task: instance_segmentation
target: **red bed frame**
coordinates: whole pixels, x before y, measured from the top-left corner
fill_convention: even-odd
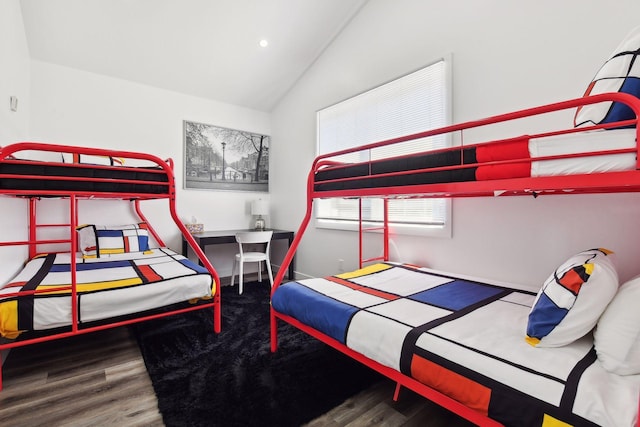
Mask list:
[[[319,156],[314,160],[307,182],[306,212],[293,241],[275,278],[272,293],[280,286],[288,266],[293,258],[312,216],[312,207],[314,199],[342,197],[356,198],[371,197],[391,198],[398,197],[415,197],[430,198],[529,196],[571,194],[640,192],[640,147],[637,143],[640,132],[637,126],[640,115],[640,99],[624,93],[606,93],[541,106],[454,125]],[[617,102],[627,105],[637,116],[630,120],[578,128],[568,127],[531,135],[529,137],[541,137],[624,127],[636,127],[636,148],[629,150],[608,150],[597,154],[636,153],[636,166],[634,170],[573,175],[496,179],[481,181],[455,182],[377,187],[319,190],[317,178],[318,173],[333,168],[346,167],[332,158],[340,155],[359,152],[415,139],[444,134],[459,134],[460,140],[464,142],[464,133],[481,127],[507,123],[523,119],[539,117],[602,102]],[[501,424],[473,410],[437,391],[399,372],[354,351],[337,341],[289,316],[279,313],[271,308],[271,352],[277,351],[278,337],[277,332],[278,320],[286,322],[368,366],[397,383],[394,400],[398,398],[401,387],[406,387],[468,420],[481,426],[497,426]],[[385,206],[383,225],[374,229],[381,231],[384,238],[383,257],[363,259],[362,234],[369,230],[360,223],[360,267],[367,262],[379,260],[389,261],[389,229]],[[403,175],[428,171],[451,170],[470,166],[463,163],[424,170],[398,171],[375,176],[401,179]],[[375,177],[371,173],[357,177],[331,178],[332,184]],[[507,160],[488,163],[495,165],[521,162],[530,163],[530,158]],[[541,158],[536,160],[548,160],[581,156],[581,153]],[[475,146],[463,144],[448,150],[461,151],[466,148]],[[515,139],[513,137],[490,142],[496,144],[507,143]],[[356,163],[370,170],[373,162]]]
[[[72,305],[72,324],[70,330],[0,344],[0,351],[8,349],[116,327],[200,309],[211,309],[214,320],[214,330],[217,334],[221,328],[221,306],[219,288],[220,282],[219,275],[179,218],[176,209],[176,190],[172,159],[164,160],[152,155],[134,152],[27,142],[22,142],[0,148],[0,195],[25,198],[28,206],[28,239],[20,241],[1,241],[0,246],[27,246],[30,260],[38,253],[41,245],[67,245],[71,253],[77,253],[78,245],[75,231],[78,224],[78,201],[92,199],[118,199],[130,201],[136,214],[142,222],[147,222],[149,232],[160,246],[166,246],[161,238],[145,217],[141,208],[141,201],[167,199],[171,217],[199,260],[212,276],[215,290],[212,299],[189,307],[115,320],[93,326],[80,326],[78,320],[75,270],[76,266],[75,258],[71,256],[72,285],[59,289],[71,291]],[[42,153],[65,153],[68,157],[89,156],[122,159],[126,162],[143,162],[150,167],[140,168],[140,175],[135,175],[138,168],[120,166],[24,160],[20,160],[20,152],[28,151]],[[39,201],[47,197],[57,197],[67,199],[69,203],[69,218],[67,223],[42,223],[37,220],[37,206]],[[60,239],[44,239],[38,237],[38,231],[46,228],[68,229],[68,237]],[[45,172],[21,172],[21,168],[29,168],[35,166]],[[2,387],[2,377],[0,368],[0,391]],[[35,292],[19,292],[16,296]]]

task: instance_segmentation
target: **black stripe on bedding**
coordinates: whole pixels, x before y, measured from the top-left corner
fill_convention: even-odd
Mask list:
[[[318,171],[315,176],[315,191],[323,191],[347,189],[407,185],[413,185],[452,182],[475,181],[476,166],[454,170],[426,172],[388,177],[377,177],[373,175],[398,172],[477,163],[475,147],[461,150],[453,150],[422,155],[375,161],[345,166],[332,167]],[[364,177],[358,180],[326,183],[322,182],[350,177]]]
[[[404,340],[401,353],[400,364],[400,370],[403,374],[411,376],[411,364],[413,355],[416,348],[416,342],[420,336],[425,332],[440,325],[461,317],[479,308],[505,297],[514,291],[506,288],[503,291],[489,297],[455,312],[414,328],[407,334]]]
[[[149,283],[149,279],[144,275],[137,265],[134,260],[130,260],[129,263],[130,265],[142,282],[142,284],[147,284]]]
[[[18,298],[18,330],[33,330],[34,304],[35,295],[26,295]],[[21,291],[31,291],[36,290],[48,273],[54,263],[56,256],[55,254],[48,254],[44,260],[40,268],[37,272],[21,289]]]
[[[566,412],[571,413],[576,396],[579,381],[586,369],[592,365],[597,360],[597,355],[594,347],[592,347],[590,351],[586,354],[584,358],[578,362],[569,375],[567,379],[564,392],[560,402],[560,408]]]
[[[461,165],[477,163],[475,148],[466,148],[461,151],[456,149],[442,152],[406,157],[385,161],[374,161],[371,165],[371,174],[378,174],[430,168]]]
[[[314,184],[314,191],[319,192],[326,191],[346,190],[368,188],[379,188],[418,185],[444,183],[463,182],[476,181],[476,173],[477,167],[471,167],[453,170],[447,170],[399,175],[395,176],[375,177],[368,176],[361,179],[334,182],[318,183]]]
[[[416,342],[421,335],[440,325],[456,319],[463,317],[469,313],[494,302],[502,299],[514,292],[531,295],[535,295],[537,293],[526,290],[517,290],[470,279],[464,279],[464,281],[495,289],[500,291],[477,302],[455,311],[448,315],[439,318],[420,326],[413,328],[407,335],[403,343],[400,364],[400,371],[409,376],[411,372],[411,360],[413,356],[413,352],[417,350]],[[405,265],[393,265],[397,268],[402,268],[417,273],[421,273],[430,276],[435,276],[450,279],[453,281],[461,279],[455,276],[432,271],[417,270],[413,267]]]

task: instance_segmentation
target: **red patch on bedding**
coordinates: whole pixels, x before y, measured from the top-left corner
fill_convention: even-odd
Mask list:
[[[485,163],[497,161],[511,160],[528,159],[530,158],[529,147],[529,136],[522,136],[514,139],[494,143],[480,144],[476,146],[476,158],[478,163]]]
[[[531,173],[531,167],[530,162],[520,162],[518,163],[514,163],[494,165],[479,166],[476,171],[476,180],[491,180],[502,179],[519,178],[530,177]]]
[[[411,365],[411,376],[420,382],[432,388],[485,415],[488,415],[489,405],[491,394],[490,389],[476,382],[417,355],[414,354]]]
[[[399,296],[374,289],[370,288],[333,276],[330,276],[325,279],[337,283],[355,290],[372,295],[385,299],[392,301],[400,298]]]
[[[530,177],[530,172],[531,166],[529,148],[529,136],[525,135],[514,139],[493,143],[481,144],[476,147],[476,157],[479,164],[476,173],[476,180],[489,180]],[[495,164],[490,162],[509,162]]]
[[[141,265],[137,267],[140,272],[146,281],[153,282],[160,281],[164,279],[154,271],[150,266],[146,265]]]

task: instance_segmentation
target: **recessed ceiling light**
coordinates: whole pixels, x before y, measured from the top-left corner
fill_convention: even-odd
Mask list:
[[[262,39],[261,41],[260,39],[259,46],[263,47],[267,47],[268,45],[268,41],[266,39]]]

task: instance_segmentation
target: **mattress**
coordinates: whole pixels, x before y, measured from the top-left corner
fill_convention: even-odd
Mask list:
[[[569,345],[557,348],[535,348],[525,342],[527,318],[536,293],[521,287],[452,275],[406,264],[380,263],[352,272],[324,278],[307,279],[280,285],[272,295],[272,306],[278,312],[292,317],[367,357],[417,380],[506,425],[521,426],[566,425],[632,426],[637,418],[640,375],[620,376],[606,372],[597,359],[591,335]]]
[[[468,147],[462,147],[374,161],[329,167],[319,170],[314,177],[314,190],[319,192],[351,189],[447,183],[530,177],[609,172],[631,170],[636,168],[636,129],[601,130],[534,138],[526,136]],[[628,150],[626,152],[606,153],[602,151]]]
[[[144,252],[135,252],[113,255],[106,258],[83,259],[81,253],[76,256],[76,279],[78,318],[80,324],[136,313],[185,301],[210,297],[215,289],[212,277],[205,268],[167,248],[157,248]],[[0,334],[7,338],[14,338],[24,331],[39,331],[71,325],[71,292],[69,288],[59,289],[71,283],[71,257],[69,253],[58,253],[39,256],[29,261],[17,275],[0,289]],[[21,291],[36,291],[36,294],[19,296],[11,295]]]

